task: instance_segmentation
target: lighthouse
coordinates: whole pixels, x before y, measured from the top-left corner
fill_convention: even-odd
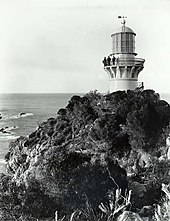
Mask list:
[[[144,88],[142,87],[144,86],[143,82],[138,82],[138,78],[139,74],[143,69],[145,60],[141,58],[136,57],[137,53],[135,51],[135,37],[136,35],[132,29],[126,26],[126,21],[124,16],[118,16],[118,18],[122,18],[122,26],[115,31],[111,36],[112,40],[112,53],[108,56],[103,59],[104,69],[107,73],[109,77],[110,88],[109,93],[120,90],[134,90],[138,87]]]

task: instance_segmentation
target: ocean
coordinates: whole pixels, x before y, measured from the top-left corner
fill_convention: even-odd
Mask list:
[[[0,94],[0,153],[0,172],[5,172],[5,162],[4,157],[8,151],[8,147],[10,142],[21,136],[25,136],[33,132],[40,123],[47,120],[48,118],[57,116],[57,113],[60,108],[64,108],[67,104],[69,100],[75,94],[57,93],[55,94]],[[163,99],[170,103],[170,94],[161,94],[161,99]],[[82,94],[76,94],[81,96]]]

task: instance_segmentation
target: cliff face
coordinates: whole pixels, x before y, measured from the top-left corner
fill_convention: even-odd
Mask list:
[[[18,211],[37,218],[44,217],[50,217],[57,210],[61,214],[68,214],[78,209],[82,209],[88,201],[95,210],[101,202],[106,202],[110,199],[114,200],[116,189],[121,188],[123,195],[127,189],[132,189],[132,210],[139,211],[143,206],[152,205],[160,201],[162,196],[161,187],[161,183],[169,183],[170,179],[169,174],[169,162],[166,156],[165,140],[169,130],[168,126],[170,121],[170,107],[167,102],[160,100],[159,95],[150,89],[144,91],[129,91],[126,93],[120,91],[104,96],[95,92],[87,94],[83,97],[73,96],[69,102],[66,108],[60,109],[56,118],[51,118],[39,126],[35,132],[26,137],[21,137],[9,145],[9,153],[6,155],[7,167],[10,176],[6,176],[2,175],[0,191],[2,197],[6,192],[10,193],[4,202],[0,201],[3,208],[2,211],[13,211],[13,215],[17,217]],[[9,210],[9,204],[12,198],[12,204]]]

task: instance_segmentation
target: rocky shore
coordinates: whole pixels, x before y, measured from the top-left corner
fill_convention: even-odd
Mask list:
[[[60,217],[68,217],[75,211],[80,211],[78,220],[83,221],[90,220],[86,215],[90,213],[89,208],[93,211],[96,217],[101,215],[102,211],[99,204],[107,205],[111,202],[115,203],[117,191],[121,192],[121,197],[117,203],[121,206],[122,200],[131,190],[131,195],[130,202],[124,206],[122,211],[130,211],[140,215],[143,219],[154,220],[155,205],[161,204],[164,193],[161,189],[163,184],[170,184],[170,173],[169,175],[170,162],[167,156],[168,148],[166,145],[166,140],[170,132],[169,124],[170,120],[170,106],[166,101],[160,100],[159,95],[152,90],[137,91],[119,91],[104,96],[96,92],[90,92],[83,97],[77,96],[73,96],[70,100],[66,108],[60,109],[56,118],[51,118],[40,124],[38,128],[33,133],[26,137],[21,137],[10,144],[9,151],[6,156],[8,175],[1,174],[0,185],[0,212],[1,220],[54,220],[54,215],[57,210]],[[113,220],[117,220],[120,214],[116,214]]]

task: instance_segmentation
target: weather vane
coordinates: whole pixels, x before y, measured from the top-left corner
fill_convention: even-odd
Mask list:
[[[122,19],[121,25],[122,23],[124,27],[126,22],[125,18],[128,18],[125,16],[118,16],[118,20],[119,18]]]

